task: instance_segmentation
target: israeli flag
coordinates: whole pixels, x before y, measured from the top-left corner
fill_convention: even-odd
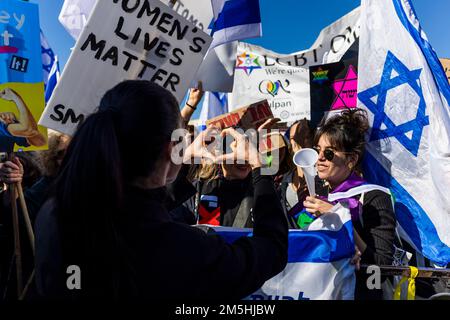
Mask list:
[[[202,130],[206,129],[206,121],[213,118],[223,114],[228,113],[228,93],[210,92],[206,92],[201,111],[199,120],[200,122],[200,129]]]
[[[450,262],[450,94],[450,88],[443,69],[437,57],[421,27],[411,3],[407,0],[362,0],[362,9],[360,42],[358,91],[359,107],[367,110],[371,127],[365,160],[365,174],[369,181],[389,188],[395,197],[396,202],[395,209],[402,236],[409,242],[424,256],[437,264],[444,266]]]
[[[259,0],[212,0],[212,3],[214,15],[214,20],[212,29],[214,38],[210,48],[213,48],[225,43],[250,38],[260,37],[262,34],[261,17],[260,13]]]
[[[71,36],[76,40],[77,40],[86,24],[96,2],[96,0],[65,0],[58,18],[60,22]]]
[[[56,85],[59,80],[60,76],[59,64],[58,59],[54,52],[49,45],[47,40],[41,29],[40,33],[41,49],[43,71],[43,75],[45,92],[45,102],[49,101],[50,98]]]
[[[247,300],[353,300],[356,282],[354,265],[350,263],[355,251],[353,236],[353,227],[349,210],[338,203],[331,211],[312,222],[307,231],[289,230],[288,257],[288,264],[283,271],[268,281],[257,291],[249,296]],[[243,236],[251,236],[251,230],[220,227],[214,227],[216,232],[231,243]]]

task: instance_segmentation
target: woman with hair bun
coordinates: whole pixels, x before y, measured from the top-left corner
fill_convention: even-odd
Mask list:
[[[340,114],[327,120],[318,128],[314,140],[314,148],[319,154],[317,165],[318,176],[327,182],[329,190],[328,199],[334,199],[330,202],[314,197],[307,197],[303,205],[307,211],[317,217],[330,211],[333,206],[338,203],[343,203],[350,208],[354,230],[355,242],[361,256],[361,263],[368,265],[392,265],[394,252],[394,241],[396,237],[396,221],[391,197],[388,190],[376,185],[369,185],[358,173],[365,149],[365,134],[369,127],[365,111],[358,109],[344,111]],[[357,273],[357,281],[355,299],[382,299],[382,290],[369,290],[366,284],[367,274]]]

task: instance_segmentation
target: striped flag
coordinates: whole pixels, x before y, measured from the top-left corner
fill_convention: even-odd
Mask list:
[[[337,204],[330,213],[324,215],[317,219],[309,225],[308,231],[294,230],[289,230],[288,257],[288,264],[283,271],[268,281],[257,291],[249,296],[247,300],[353,300],[356,282],[354,265],[350,263],[355,251],[353,236],[353,227],[349,210]],[[251,229],[240,229],[224,227],[214,227],[213,229],[228,242],[231,243],[243,236],[252,236]]]
[[[41,48],[42,61],[43,69],[43,76],[45,91],[45,101],[47,102],[50,98],[56,85],[59,80],[60,76],[59,64],[58,59],[53,50],[51,49],[45,36],[41,30],[40,34]]]
[[[205,95],[199,120],[200,120],[201,131],[202,130],[206,129],[206,124],[205,126],[206,121],[215,117],[223,114],[228,113],[228,93],[210,92],[206,92]]]
[[[213,11],[215,20],[212,29],[214,39],[211,45],[211,49],[224,43],[251,38],[260,37],[262,34],[261,17],[260,13],[259,0],[212,0]]]

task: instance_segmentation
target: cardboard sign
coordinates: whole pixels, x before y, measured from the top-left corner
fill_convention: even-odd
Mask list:
[[[47,132],[46,128],[38,126],[37,122],[43,112],[45,105],[43,75],[40,39],[39,14],[38,5],[16,0],[1,0],[0,5],[0,152],[27,151],[42,150],[47,149]]]
[[[285,147],[286,147],[286,144],[280,132],[272,132],[268,134],[267,134],[260,139],[259,142],[259,151],[260,153],[264,153]]]
[[[291,123],[299,119],[310,118],[310,92],[308,66],[310,66],[339,61],[359,36],[360,18],[360,8],[357,8],[331,25],[324,29],[314,44],[310,49],[290,54],[280,54],[254,45],[239,43],[235,72],[233,93],[230,99],[230,110],[257,100],[268,99],[274,116],[285,122]]]
[[[358,63],[357,54],[350,59],[345,59],[340,62],[315,66],[309,68],[311,104],[311,126],[316,127],[326,112],[340,110],[348,108],[357,108],[357,103]]]
[[[267,120],[273,118],[272,112],[267,100],[259,102],[238,109],[234,111],[211,119],[206,122],[207,127],[208,126],[212,125],[220,129],[237,126],[244,130],[251,129],[256,129]]]
[[[89,20],[80,37],[41,120],[40,123],[55,130],[71,135],[79,123],[97,108],[104,93],[125,79],[140,79],[154,82],[171,91],[180,102],[183,98],[212,40],[208,35],[158,0],[136,1],[97,1]]]
[[[450,59],[440,59],[441,62],[444,68],[446,74],[450,84]]]

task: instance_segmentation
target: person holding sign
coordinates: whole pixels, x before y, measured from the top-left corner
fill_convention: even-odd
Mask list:
[[[358,109],[349,109],[325,121],[319,127],[314,140],[315,149],[319,154],[317,165],[318,176],[329,183],[329,194],[327,200],[312,196],[307,197],[303,204],[307,211],[317,217],[332,211],[333,206],[339,203],[343,203],[350,208],[354,230],[355,243],[361,253],[361,263],[369,265],[392,265],[394,253],[394,242],[396,238],[396,220],[389,190],[377,185],[370,185],[358,174],[357,169],[361,162],[365,148],[365,134],[369,126],[365,111]],[[367,273],[357,273],[357,283],[355,295],[355,299],[382,299],[382,290],[369,290],[366,285]]]
[[[129,80],[119,84],[105,94],[97,112],[88,117],[77,130],[68,148],[55,184],[55,193],[39,212],[36,224],[36,286],[39,295],[45,299],[144,299],[148,300],[189,299],[241,299],[256,291],[264,282],[282,271],[287,262],[287,224],[278,200],[271,177],[260,175],[261,162],[256,147],[238,133],[230,131],[240,147],[244,143],[247,148],[246,159],[251,167],[255,191],[254,224],[254,237],[244,237],[231,244],[219,237],[208,235],[197,228],[172,221],[164,200],[167,195],[166,186],[176,179],[180,166],[173,164],[171,154],[177,142],[171,141],[172,132],[182,126],[177,100],[168,90],[148,81]],[[152,118],[152,125],[147,124]]]
[[[19,113],[18,117],[13,113],[0,113],[0,152],[12,152],[14,149],[14,144],[24,147],[27,147],[31,145],[36,146],[42,146],[46,144],[47,140],[39,131],[36,122],[29,109],[19,94],[10,88],[4,88],[0,93],[0,98],[4,100],[13,102],[16,106]]]

